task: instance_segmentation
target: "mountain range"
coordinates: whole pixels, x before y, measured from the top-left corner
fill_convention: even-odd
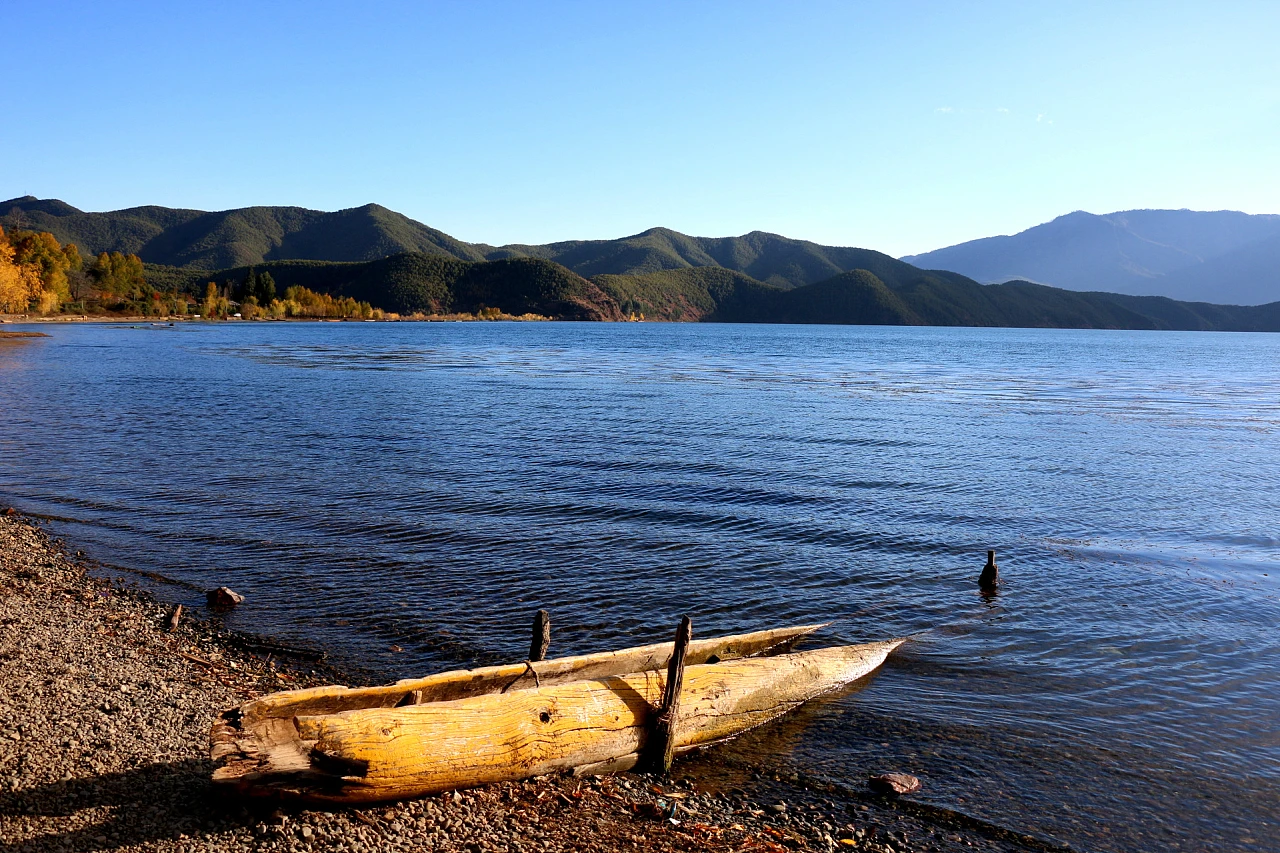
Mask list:
[[[1251,215],[1233,211],[1133,210],[1100,215],[1077,211],[1013,235],[984,238],[901,259],[913,265],[955,271],[984,283],[1025,280],[1081,291],[1108,291],[1137,295],[1160,295],[1183,300],[1243,305],[1260,304],[1280,300],[1280,215]]]
[[[62,242],[74,242],[83,254],[117,251],[138,255],[144,262],[189,269],[218,270],[280,260],[368,261],[408,252],[479,262],[524,257],[554,261],[584,276],[646,273],[679,268],[717,266],[742,272],[759,281],[789,287],[813,283],[851,269],[864,250],[825,246],[762,232],[723,238],[692,237],[661,227],[616,240],[579,240],[540,245],[514,244],[500,247],[468,243],[375,204],[330,213],[294,207],[254,207],[215,212],[147,206],[100,213],[84,212],[64,202],[26,197],[0,202],[0,224],[7,229],[49,231]]]
[[[352,297],[400,314],[470,312],[489,307],[513,314],[533,313],[568,319],[620,319],[637,313],[660,320],[861,324],[1280,331],[1280,302],[1255,308],[1176,301],[1162,297],[1068,290],[1027,281],[986,285],[955,271],[925,269],[870,249],[825,246],[757,231],[740,237],[701,238],[658,227],[626,238],[496,247],[465,242],[376,204],[330,213],[291,207],[254,207],[213,213],[151,206],[91,214],[60,201],[27,197],[0,202],[0,226],[50,232],[89,255],[111,250],[137,254],[148,263],[147,279],[156,288],[201,293],[204,281],[242,281],[252,269],[269,271],[280,289],[296,283],[319,292]],[[1229,252],[1251,245],[1229,233],[1213,245]]]

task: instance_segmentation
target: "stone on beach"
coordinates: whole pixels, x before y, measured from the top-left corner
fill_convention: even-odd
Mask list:
[[[210,607],[219,608],[230,608],[238,605],[244,601],[244,597],[227,587],[224,586],[207,592],[206,597],[207,602]]]
[[[893,772],[870,777],[868,781],[868,786],[874,793],[890,795],[898,795],[912,793],[921,789],[921,783],[917,777],[908,774]]]

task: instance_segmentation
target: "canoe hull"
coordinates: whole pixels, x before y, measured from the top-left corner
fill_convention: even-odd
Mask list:
[[[328,714],[378,707],[395,707],[458,699],[538,685],[542,686],[666,668],[672,649],[671,641],[607,652],[550,659],[530,664],[511,664],[445,672],[417,679],[406,679],[391,685],[361,688],[330,686],[279,692],[247,703],[237,710],[248,728],[267,718]],[[697,640],[690,644],[686,659],[690,665],[738,658],[784,649],[826,625],[814,624]]]
[[[333,804],[365,803],[408,798],[459,788],[570,770],[588,773],[627,769],[640,759],[664,688],[665,672],[649,671],[397,708],[376,708],[275,720],[275,753],[250,761],[231,759],[216,771],[214,779],[253,793],[269,793]],[[675,734],[677,753],[726,740],[787,713],[805,701],[860,679],[879,667],[901,640],[686,667]]]

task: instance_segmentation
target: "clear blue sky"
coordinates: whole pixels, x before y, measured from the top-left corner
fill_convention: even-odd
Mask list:
[[[495,243],[624,236],[657,224],[708,237],[766,230],[829,244],[867,246],[900,256],[987,235],[1017,231],[1069,211],[1159,207],[1280,212],[1280,2],[1121,3],[496,3],[474,2],[380,4],[373,11],[353,3],[67,3],[6,0],[0,30],[7,91],[0,127],[0,199],[25,194],[60,198],[89,211],[148,204],[211,209],[276,203],[332,210],[377,201],[465,240]]]

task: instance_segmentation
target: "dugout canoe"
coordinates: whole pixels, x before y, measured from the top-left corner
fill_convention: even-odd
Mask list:
[[[506,692],[520,687],[543,686],[665,668],[672,654],[673,643],[659,643],[613,651],[516,664],[452,671],[378,687],[356,688],[333,686],[278,692],[224,711],[212,727],[210,757],[220,765],[214,781],[233,781],[240,786],[245,778],[256,779],[259,773],[271,776],[278,767],[296,764],[294,718],[377,708],[402,707]],[[691,665],[786,650],[804,637],[823,627],[826,623],[774,629],[695,641],[687,649],[685,661]]]
[[[322,697],[298,703],[282,693],[225,712],[212,731],[211,755],[217,764],[213,781],[250,793],[340,805],[396,800],[489,783],[565,771],[586,775],[630,769],[642,758],[667,678],[656,657],[654,667],[639,671],[549,682],[405,704],[394,703],[329,712],[322,710]],[[850,683],[874,671],[903,639],[764,657],[747,657],[686,665],[673,743],[677,754],[731,738],[782,715],[806,701]],[[467,673],[449,673],[459,685]],[[399,689],[400,697],[415,697],[415,691]],[[479,680],[494,685],[499,683],[486,675]]]

